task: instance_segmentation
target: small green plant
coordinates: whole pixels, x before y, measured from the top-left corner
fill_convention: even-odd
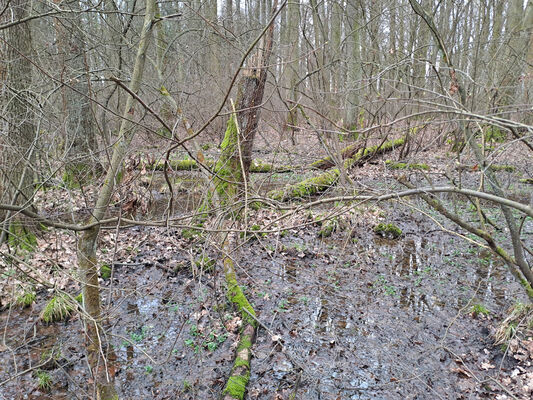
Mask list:
[[[84,303],[83,302],[83,294],[80,292],[75,298],[76,301],[80,304]]]
[[[205,151],[208,151],[211,147],[212,146],[208,143],[205,143],[201,145],[201,149]]]
[[[373,283],[373,287],[377,289],[381,290],[387,295],[392,296],[396,296],[397,292],[397,289],[392,285],[388,283],[387,279],[383,275],[379,275],[378,279]]]
[[[471,308],[471,314],[475,317],[477,317],[479,315],[488,316],[490,313],[488,309],[482,304],[478,303],[474,304],[473,304]]]
[[[287,309],[288,301],[285,299],[281,299],[278,304],[278,309],[281,311],[287,311]]]
[[[391,223],[387,224],[383,223],[380,223],[373,228],[374,232],[380,236],[395,239],[399,238],[402,234],[403,233],[401,229],[395,225]]]
[[[36,298],[36,294],[33,290],[29,289],[24,292],[24,293],[17,297],[16,302],[17,305],[24,307],[24,308],[29,307],[34,303]]]
[[[510,340],[520,332],[533,328],[533,304],[515,303],[507,312],[508,316],[501,322],[494,336],[496,345],[508,345]]]
[[[190,382],[186,380],[183,380],[183,392],[187,392],[191,390],[192,388],[192,386]]]
[[[337,218],[332,218],[334,219],[322,221],[321,228],[322,229],[318,232],[318,236],[322,238],[330,237],[334,231],[335,232],[338,228],[338,222]]]
[[[205,255],[204,255],[195,260],[195,266],[199,269],[205,272],[210,272],[214,271],[214,266],[215,268],[216,261]]]
[[[64,320],[69,317],[74,309],[74,307],[69,297],[65,294],[60,294],[55,296],[47,303],[45,307],[41,313],[41,318],[43,322],[48,323],[60,321]]]
[[[49,374],[45,371],[43,371],[39,369],[35,370],[35,375],[37,379],[38,383],[38,388],[42,391],[46,392],[50,391],[50,390],[52,386],[52,380]]]
[[[196,325],[192,325],[189,331],[190,335],[196,337],[200,335],[199,331],[198,330],[198,326]]]
[[[107,264],[102,264],[100,268],[100,275],[102,279],[106,280],[111,278],[111,275],[112,271],[109,265]]]
[[[140,343],[141,342],[147,337],[148,333],[149,330],[152,329],[152,326],[143,326],[140,332],[131,332],[129,333],[131,341],[136,343]]]
[[[41,362],[54,361],[58,361],[61,357],[61,347],[58,343],[42,353],[40,358]]]
[[[144,367],[146,373],[150,373],[153,372],[153,367],[150,365],[146,365],[145,368]]]

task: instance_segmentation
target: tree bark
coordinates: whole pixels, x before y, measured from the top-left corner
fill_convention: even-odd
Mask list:
[[[23,205],[30,208],[33,203],[33,193],[34,173],[32,169],[36,136],[32,107],[31,85],[32,81],[32,65],[29,58],[32,52],[32,37],[29,22],[13,25],[7,31],[7,74],[5,95],[7,99],[7,136],[4,145],[7,150],[2,152],[3,169],[0,187],[0,198],[13,205]],[[9,12],[14,22],[27,17],[31,8],[31,2],[27,0],[12,0],[9,4]],[[11,211],[0,216],[4,224],[0,237],[0,244],[4,241],[13,226]],[[19,237],[30,234],[22,224],[16,233]]]
[[[110,352],[110,348],[105,342],[105,335],[102,327],[101,302],[96,254],[97,241],[100,228],[97,224],[96,226],[82,233],[78,243],[78,265],[81,277],[84,309],[90,318],[86,324],[88,345],[87,349],[89,365],[92,371],[97,386],[97,395],[100,400],[113,400],[118,398],[114,384],[113,370],[109,364],[110,360],[106,359]],[[100,221],[104,217],[109,204],[122,162],[134,134],[130,120],[135,110],[132,96],[127,96],[126,101],[117,141],[114,147],[112,159],[107,171],[106,177],[100,192],[89,223]],[[155,0],[147,0],[144,22],[129,88],[133,93],[137,93],[141,85],[148,45],[155,13]]]

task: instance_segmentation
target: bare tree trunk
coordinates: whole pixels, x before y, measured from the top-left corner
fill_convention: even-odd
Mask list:
[[[32,165],[36,133],[33,118],[31,89],[32,75],[32,65],[29,58],[32,51],[32,40],[30,24],[26,22],[9,27],[7,34],[7,56],[8,64],[5,96],[7,97],[7,134],[5,146],[8,150],[2,154],[3,167],[0,188],[0,197],[5,198],[10,204],[31,207],[33,202],[33,193],[34,173]],[[31,2],[26,0],[12,0],[9,4],[9,12],[14,22],[26,17],[30,14]],[[1,216],[4,223],[0,236],[0,245],[5,239],[9,231],[13,229],[11,211]],[[14,235],[25,236],[30,234],[22,224]]]
[[[98,398],[102,400],[113,400],[118,398],[114,384],[112,371],[109,367],[107,357],[111,349],[109,345],[105,343],[105,333],[102,328],[101,302],[96,254],[97,241],[100,228],[97,224],[95,227],[83,232],[78,242],[78,264],[81,277],[84,308],[91,319],[86,323],[88,344],[87,350],[89,363],[97,386]],[[134,135],[134,131],[129,120],[134,113],[133,97],[127,96],[118,138],[114,148],[111,164],[109,165],[104,183],[100,191],[90,222],[97,222],[104,218],[123,159]],[[144,22],[129,89],[134,93],[138,92],[141,84],[147,50],[155,13],[155,0],[147,0]]]
[[[348,55],[348,61],[347,93],[347,98],[345,107],[346,111],[345,122],[345,126],[351,129],[357,128],[358,116],[358,110],[361,82],[362,75],[360,30],[361,28],[359,12],[354,0],[347,1],[347,11],[348,17],[351,23],[351,31],[349,35],[350,39],[349,44],[352,52]]]
[[[63,105],[64,147],[66,158],[67,179],[77,182],[82,182],[95,172],[94,167],[99,168],[99,163],[96,155],[97,149],[96,130],[90,92],[86,43],[84,33],[81,29],[81,15],[74,14],[70,19],[56,18],[55,22],[58,48],[62,70],[61,77],[65,84],[62,89],[63,95]]]

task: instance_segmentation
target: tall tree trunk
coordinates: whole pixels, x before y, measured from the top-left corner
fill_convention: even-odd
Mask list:
[[[258,51],[250,58],[239,84],[239,91],[236,104],[236,110],[230,117],[222,146],[222,153],[215,168],[217,175],[215,181],[217,197],[221,208],[229,208],[224,224],[228,225],[228,219],[237,220],[239,211],[234,205],[241,199],[246,199],[246,192],[254,139],[260,118],[260,108],[262,103],[273,39],[274,29],[274,22],[267,31]],[[250,375],[251,347],[255,337],[256,330],[255,311],[246,298],[238,283],[233,262],[230,256],[232,249],[231,244],[227,237],[220,240],[223,253],[224,271],[227,289],[227,297],[235,306],[241,314],[242,324],[236,358],[226,385],[223,391],[225,400],[235,399],[240,400],[244,398],[246,388]],[[273,14],[277,7],[277,0],[274,0]]]
[[[82,233],[78,245],[78,264],[81,277],[84,308],[90,319],[86,324],[88,344],[87,348],[88,362],[95,380],[99,400],[113,400],[118,398],[114,384],[113,375],[106,356],[110,353],[111,349],[109,345],[104,342],[105,335],[102,329],[102,319],[101,302],[96,254],[97,242],[100,226],[96,226]],[[134,134],[130,120],[134,112],[134,98],[127,96],[117,141],[114,146],[113,154],[105,179],[89,222],[97,222],[103,219],[109,204],[122,162]],[[147,0],[144,22],[129,88],[133,93],[137,93],[141,84],[148,45],[155,13],[155,0]]]
[[[32,169],[36,136],[32,107],[31,85],[32,81],[32,65],[29,58],[32,52],[32,39],[30,27],[30,22],[13,25],[7,30],[7,66],[6,89],[4,93],[7,98],[7,134],[5,146],[7,151],[2,152],[3,166],[0,188],[0,197],[13,205],[23,205],[31,208],[33,196],[34,173]],[[11,0],[8,11],[15,22],[30,15],[31,4],[30,0]],[[11,225],[12,214],[9,212],[1,216],[4,223],[0,238],[0,245],[5,239],[7,234],[15,225]],[[26,236],[26,227],[22,226],[16,229],[15,236],[19,235]]]
[[[289,46],[289,56],[292,62],[287,65],[287,76],[289,99],[293,102],[290,106],[287,118],[287,126],[291,134],[292,143],[295,143],[296,139],[296,132],[298,132],[298,112],[296,108],[296,103],[298,99],[297,92],[297,84],[299,77],[299,53],[300,49],[299,42],[300,4],[297,0],[289,0],[287,8],[287,34],[286,38]]]
[[[351,51],[348,57],[347,99],[345,109],[346,109],[345,126],[351,129],[357,127],[358,117],[359,93],[361,85],[362,72],[361,57],[361,50],[360,31],[361,27],[360,20],[360,13],[357,7],[355,0],[349,0],[347,3],[347,11],[348,17],[351,23],[351,31],[349,35],[349,44]]]
[[[57,18],[55,21],[58,51],[62,70],[61,77],[65,84],[62,89],[63,95],[63,108],[64,146],[66,157],[66,167],[68,179],[83,183],[93,172],[93,167],[99,166],[96,154],[97,149],[96,130],[91,102],[90,85],[90,80],[85,38],[83,32],[80,28],[83,20],[79,14],[73,14],[70,19]]]

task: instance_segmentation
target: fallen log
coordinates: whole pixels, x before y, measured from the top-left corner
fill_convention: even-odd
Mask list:
[[[405,143],[405,138],[401,138],[394,140],[385,142],[379,145],[372,146],[365,148],[361,148],[359,144],[353,144],[346,147],[340,152],[343,160],[353,160],[353,167],[359,162],[363,162],[376,155],[382,154],[391,151]],[[336,166],[330,156],[329,156],[314,162],[310,165],[311,168],[320,169],[327,169]]]
[[[337,167],[315,177],[309,178],[293,185],[289,185],[282,189],[274,190],[270,191],[266,196],[272,199],[279,201],[286,201],[290,199],[301,198],[311,196],[323,192],[335,184],[340,176],[340,171]],[[381,145],[372,146],[358,150],[353,157],[344,161],[344,168],[349,169],[353,167],[364,163],[376,154],[381,154],[390,151],[404,144],[405,138],[395,140],[386,142]],[[327,158],[318,161],[316,165],[323,165]]]
[[[267,173],[274,172],[278,173],[289,172],[299,168],[295,166],[285,165],[277,166],[273,164],[263,162],[262,160],[253,160],[250,166],[250,173]],[[198,165],[196,161],[191,159],[183,159],[179,160],[169,160],[169,164],[170,168],[176,171],[189,171],[198,169]],[[164,170],[165,166],[164,160],[150,163],[146,162],[145,166],[149,169],[159,171]],[[212,159],[205,159],[204,164],[206,167],[211,168],[215,165],[215,161]]]

